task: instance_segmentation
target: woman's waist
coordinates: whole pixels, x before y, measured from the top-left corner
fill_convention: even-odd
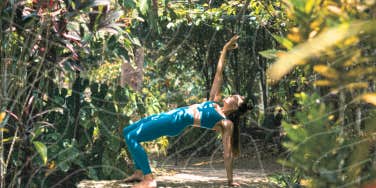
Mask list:
[[[193,123],[194,119],[195,112],[188,106],[184,107],[177,108],[168,112],[162,113],[162,114],[166,115],[171,116],[172,120],[177,121],[187,121]]]
[[[194,119],[193,126],[200,126],[201,113],[200,112],[197,107],[198,107],[199,104],[195,104],[190,106],[189,105],[188,109],[192,115],[193,119]]]

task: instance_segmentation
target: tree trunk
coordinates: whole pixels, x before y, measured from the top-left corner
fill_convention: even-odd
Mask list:
[[[144,74],[143,74],[144,56],[144,52],[143,48],[140,47],[135,50],[135,60],[137,68],[136,69],[136,78],[137,76],[136,90],[139,92],[141,92],[143,85],[143,80]]]

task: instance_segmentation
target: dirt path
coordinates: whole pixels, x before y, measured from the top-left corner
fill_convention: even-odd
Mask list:
[[[227,178],[222,159],[216,159],[202,158],[188,161],[180,160],[178,165],[159,163],[160,168],[153,169],[157,176],[158,187],[163,188],[177,187],[182,188],[208,188],[212,187],[215,188],[226,187]],[[237,159],[234,164],[234,181],[240,183],[241,187],[252,187],[256,188],[265,187],[278,187],[268,181],[267,176],[275,172],[281,171],[282,167],[274,162],[271,158],[270,160],[258,161],[255,159]],[[83,188],[116,188],[131,187],[133,184],[124,184],[121,180],[101,181],[95,181],[83,180],[76,187]]]

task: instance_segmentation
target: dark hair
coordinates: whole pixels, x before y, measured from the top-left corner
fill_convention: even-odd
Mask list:
[[[240,124],[240,116],[244,114],[246,112],[251,109],[247,104],[247,101],[249,101],[245,99],[244,101],[239,107],[236,111],[228,115],[228,118],[232,121],[234,125],[234,129],[233,129],[231,145],[232,145],[232,152],[235,158],[236,157],[240,155]]]

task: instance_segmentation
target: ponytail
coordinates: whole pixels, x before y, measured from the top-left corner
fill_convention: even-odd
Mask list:
[[[238,157],[240,154],[240,131],[239,124],[234,124],[234,127],[232,135],[232,153],[234,157]]]
[[[246,102],[244,102],[238,109],[238,110],[230,114],[228,117],[233,123],[233,125],[234,125],[231,139],[232,153],[234,157],[238,157],[240,154],[240,145],[241,141],[240,140],[240,116],[244,114],[248,109]]]

